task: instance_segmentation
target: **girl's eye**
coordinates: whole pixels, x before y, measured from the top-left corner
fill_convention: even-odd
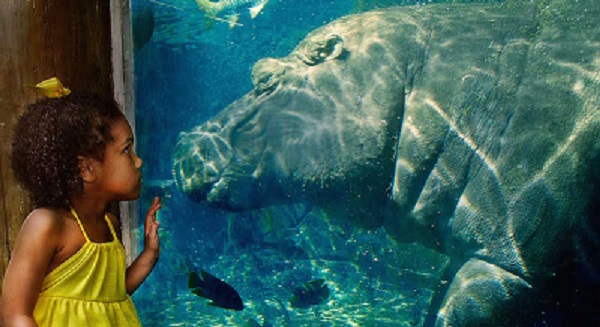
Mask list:
[[[127,146],[124,150],[125,155],[126,154],[128,154],[132,151],[130,150],[131,146]]]

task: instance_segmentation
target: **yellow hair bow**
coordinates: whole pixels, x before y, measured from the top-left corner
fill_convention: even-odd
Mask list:
[[[40,93],[49,98],[58,98],[66,96],[71,93],[70,89],[64,87],[60,81],[55,77],[51,78],[43,81],[35,85],[34,88]]]

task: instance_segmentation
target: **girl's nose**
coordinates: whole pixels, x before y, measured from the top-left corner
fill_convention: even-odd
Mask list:
[[[136,154],[135,156],[135,165],[137,169],[141,168],[143,164],[143,160],[139,157]]]

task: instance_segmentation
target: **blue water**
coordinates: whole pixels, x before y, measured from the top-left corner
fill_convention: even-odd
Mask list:
[[[259,58],[285,56],[313,29],[349,13],[360,10],[349,1],[271,1],[254,21],[244,10],[238,22],[243,25],[230,29],[226,23],[217,22],[207,28],[207,19],[194,3],[133,1],[132,6],[134,16],[146,6],[151,6],[155,25],[151,40],[135,53],[136,131],[138,153],[144,160],[145,185],[140,203],[140,218],[153,195],[161,195],[165,207],[160,211],[162,252],[160,260],[150,277],[135,294],[134,299],[144,326],[243,326],[251,319],[277,326],[419,326],[427,309],[433,288],[445,263],[444,258],[415,246],[401,250],[380,231],[364,232],[338,222],[329,222],[317,208],[282,207],[241,214],[219,212],[189,201],[174,191],[171,184],[171,153],[178,133],[201,123],[252,88],[249,71]],[[234,286],[244,301],[246,308],[240,313],[206,305],[207,301],[192,294],[187,288],[187,260]],[[324,278],[332,293],[325,303],[306,309],[291,309],[289,299],[295,287],[315,278]],[[134,25],[134,29],[148,28]]]
[[[257,18],[251,19],[246,10],[242,10],[237,27],[231,28],[225,23],[209,19],[196,6],[194,1],[165,1],[132,0],[132,16],[147,8],[152,10],[154,21],[152,36],[144,46],[135,52],[136,132],[137,151],[144,161],[144,187],[140,203],[140,217],[144,217],[146,209],[153,196],[161,196],[165,207],[159,213],[162,252],[160,260],[153,272],[133,297],[144,326],[246,326],[252,320],[277,326],[418,326],[422,324],[429,302],[447,264],[447,258],[416,245],[399,246],[389,239],[382,230],[364,231],[342,222],[333,221],[317,208],[302,206],[284,206],[243,213],[225,213],[194,203],[177,193],[172,184],[172,152],[178,134],[202,123],[251,89],[250,70],[259,58],[285,56],[312,30],[342,16],[380,6],[418,3],[414,1],[271,0]],[[231,284],[241,295],[246,308],[239,312],[208,306],[206,300],[192,294],[187,287],[187,266],[190,261],[199,269],[203,269]],[[315,278],[324,278],[332,293],[323,304],[306,309],[292,309],[288,302],[295,287]],[[134,33],[144,30],[148,25],[133,25]],[[495,1],[459,1],[464,2],[499,2]]]

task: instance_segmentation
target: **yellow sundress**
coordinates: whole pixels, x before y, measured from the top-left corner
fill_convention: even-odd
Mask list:
[[[108,216],[104,216],[113,237],[112,242],[104,243],[97,243],[91,242],[76,212],[71,209],[85,238],[86,242],[79,251],[47,275],[43,282],[42,288],[34,309],[34,319],[40,327],[56,326],[63,327],[70,327],[141,326],[138,315],[131,299],[126,292],[125,276],[126,268],[125,251],[116,234]]]

